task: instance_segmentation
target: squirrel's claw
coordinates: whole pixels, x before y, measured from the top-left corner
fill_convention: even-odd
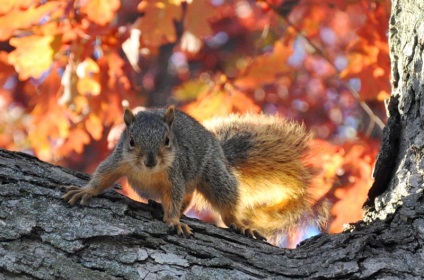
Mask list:
[[[75,186],[68,186],[70,187],[66,187],[67,192],[62,198],[66,201],[72,206],[79,200],[81,200],[79,205],[85,205],[88,201],[93,195],[86,190]]]
[[[185,236],[188,237],[194,236],[193,235],[193,233],[191,228],[187,225],[183,223],[181,223],[180,226],[183,231]]]
[[[258,231],[254,229],[250,229],[248,230],[252,232],[252,234],[253,235],[248,237],[254,238],[252,236],[253,236],[257,239],[264,241],[266,241],[266,237],[264,236]]]
[[[184,236],[188,238],[192,236],[193,236],[193,234],[192,229],[186,224],[182,223],[178,222],[180,223],[170,224],[169,223],[169,227],[175,230],[176,230],[178,236]]]
[[[268,240],[263,235],[256,230],[254,229],[243,226],[238,226],[234,223],[230,225],[230,229],[239,233],[250,238],[264,241]]]

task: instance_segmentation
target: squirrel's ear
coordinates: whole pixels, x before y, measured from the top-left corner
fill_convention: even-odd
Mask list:
[[[127,108],[125,110],[124,116],[124,120],[127,127],[128,127],[133,123],[134,119],[135,118],[133,113],[132,112],[132,111]]]
[[[164,120],[170,128],[172,126],[175,116],[175,107],[176,106],[172,105],[167,108],[167,109],[164,116]]]

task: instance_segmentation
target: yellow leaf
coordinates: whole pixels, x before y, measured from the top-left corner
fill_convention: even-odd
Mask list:
[[[100,94],[101,90],[101,86],[99,83],[99,82],[92,78],[88,77],[84,77],[84,78],[79,79],[77,83],[77,89],[80,94],[85,95],[92,95],[96,96]]]
[[[13,8],[15,3],[14,2],[13,0],[0,0],[0,15],[6,14],[8,12]]]
[[[174,96],[180,101],[185,101],[194,100],[199,94],[200,93],[204,91],[209,87],[208,84],[202,81],[198,80],[191,80],[184,83],[177,88],[174,92]]]
[[[95,23],[103,26],[112,21],[115,15],[115,13],[120,7],[120,0],[88,0],[85,5],[81,6],[81,11],[86,14],[89,20]]]
[[[93,74],[99,73],[100,71],[99,65],[93,60],[91,58],[87,58],[82,62],[78,64],[76,72],[77,72],[78,77],[82,78],[85,77],[89,76]]]
[[[16,49],[9,54],[9,63],[13,65],[19,74],[19,79],[24,80],[31,77],[36,78],[40,78],[42,74],[50,68],[53,60],[53,56],[56,50],[53,48],[55,41],[59,38],[55,36],[43,36],[34,35],[18,38],[14,38],[10,39],[10,44],[16,48]]]

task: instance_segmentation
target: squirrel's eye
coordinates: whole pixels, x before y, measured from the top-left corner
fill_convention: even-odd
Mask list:
[[[135,144],[134,140],[131,136],[129,143],[130,148],[134,148]]]
[[[169,148],[170,146],[170,141],[169,137],[165,137],[164,145]]]

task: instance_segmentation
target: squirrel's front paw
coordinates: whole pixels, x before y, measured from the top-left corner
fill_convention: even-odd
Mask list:
[[[89,189],[82,188],[75,186],[70,186],[65,188],[67,192],[62,198],[66,201],[72,206],[81,198],[80,205],[85,205],[89,199],[94,195],[87,190]]]

